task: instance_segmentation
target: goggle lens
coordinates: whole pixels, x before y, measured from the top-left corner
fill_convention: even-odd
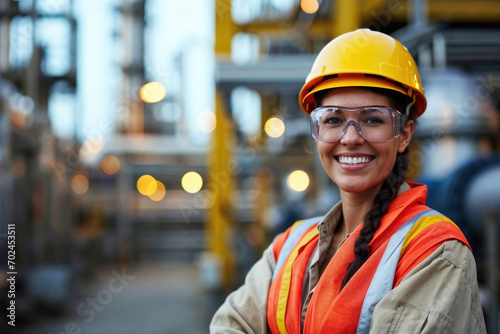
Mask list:
[[[316,109],[311,113],[310,120],[312,134],[313,138],[321,142],[333,143],[339,141],[347,131],[350,125],[354,126],[360,136],[369,142],[378,143],[386,142],[400,135],[404,124],[404,117],[398,110],[383,106],[371,106],[352,108],[329,106],[324,106]]]

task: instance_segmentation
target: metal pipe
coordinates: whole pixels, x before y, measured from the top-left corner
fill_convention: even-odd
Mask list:
[[[443,34],[439,33],[437,33],[433,35],[433,50],[434,66],[437,68],[446,68],[447,63],[446,48],[446,39]]]
[[[9,16],[5,16],[0,19],[0,73],[4,73],[8,71],[10,66],[9,64],[10,30],[10,26],[11,20]]]
[[[409,16],[408,21],[413,25],[417,27],[427,26],[428,24],[427,13],[428,11],[427,0],[413,0],[413,13],[409,12],[410,18]]]

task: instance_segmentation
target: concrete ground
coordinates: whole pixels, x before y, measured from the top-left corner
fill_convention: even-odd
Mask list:
[[[64,314],[56,317],[33,318],[26,327],[17,328],[13,333],[40,334],[164,334],[191,334],[208,333],[208,325],[213,314],[223,301],[224,297],[205,291],[200,284],[197,266],[190,262],[147,263],[137,268],[123,271],[112,268],[101,270],[98,279],[87,285],[80,287],[65,307]]]

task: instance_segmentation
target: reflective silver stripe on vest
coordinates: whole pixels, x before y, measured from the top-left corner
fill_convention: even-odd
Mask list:
[[[320,216],[305,220],[296,226],[290,233],[281,250],[273,273],[272,282],[273,282],[280,269],[283,265],[288,257],[299,241],[303,235],[310,227],[319,222],[324,218]]]
[[[375,307],[386,294],[392,290],[396,268],[398,264],[401,250],[405,239],[410,230],[420,218],[433,215],[441,215],[437,211],[431,209],[420,212],[403,224],[391,238],[381,260],[367,292],[363,303],[357,330],[356,334],[369,333],[373,312]]]

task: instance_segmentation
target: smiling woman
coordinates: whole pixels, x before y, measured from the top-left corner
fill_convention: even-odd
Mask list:
[[[340,108],[320,107],[311,112],[311,119],[320,117],[321,122],[314,122],[319,126],[317,144],[319,155],[326,172],[339,187],[342,195],[342,191],[357,192],[372,191],[369,197],[373,199],[380,189],[383,182],[390,173],[395,163],[397,154],[404,152],[410,141],[414,128],[412,119],[403,125],[404,116],[398,111],[389,107],[391,104],[390,99],[381,93],[357,87],[345,87],[331,90],[322,98],[321,104],[329,106],[333,105],[344,106]],[[343,114],[334,118],[340,126],[332,125],[332,109],[337,114]],[[352,164],[354,159],[365,161],[362,163]],[[371,202],[367,201],[365,205],[370,208]],[[326,117],[329,117],[328,123],[324,125]],[[360,223],[355,223],[351,231]]]
[[[210,329],[212,333],[389,333],[486,333],[478,289],[475,263],[469,244],[460,230],[451,220],[425,205],[427,190],[425,185],[404,181],[408,163],[406,157],[415,126],[415,120],[426,110],[426,101],[415,62],[406,48],[390,36],[364,28],[336,37],[319,53],[299,97],[300,106],[310,117],[311,129],[324,170],[339,189],[341,200],[325,216],[299,221],[275,239],[248,274],[244,285],[230,295],[214,316]]]

